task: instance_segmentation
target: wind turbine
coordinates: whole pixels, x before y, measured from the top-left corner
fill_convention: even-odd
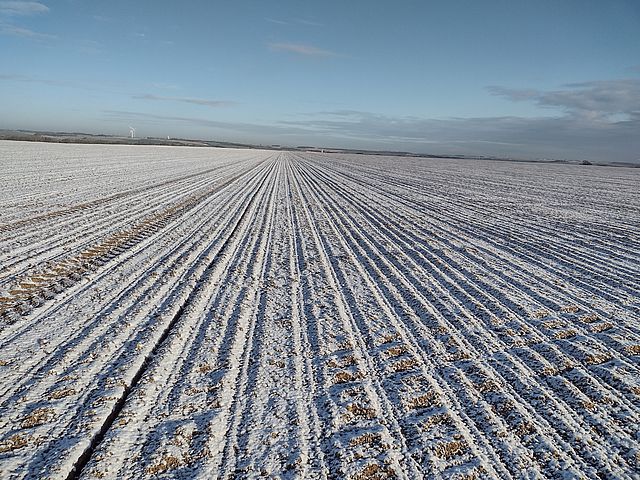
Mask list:
[[[134,128],[130,126],[129,125],[130,133],[130,138],[135,138],[135,128]]]

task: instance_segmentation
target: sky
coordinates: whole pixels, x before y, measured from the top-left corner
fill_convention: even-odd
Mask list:
[[[179,137],[264,144],[297,145],[408,151],[437,154],[493,155],[507,157],[640,162],[640,0],[443,0],[203,1],[58,0],[54,1],[0,1],[0,128],[127,135],[132,125],[139,136]]]

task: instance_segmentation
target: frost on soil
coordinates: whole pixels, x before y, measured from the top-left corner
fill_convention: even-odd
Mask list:
[[[0,142],[0,447],[0,478],[219,478],[250,477],[378,479],[385,478],[638,478],[640,471],[640,169],[479,161],[168,147],[89,146]]]

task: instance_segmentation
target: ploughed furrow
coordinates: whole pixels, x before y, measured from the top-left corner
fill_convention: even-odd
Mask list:
[[[28,313],[33,306],[38,306],[80,278],[86,272],[106,262],[164,228],[170,220],[185,214],[196,205],[239,177],[238,166],[234,170],[213,181],[208,181],[203,185],[185,185],[179,194],[171,193],[167,201],[155,191],[156,206],[150,209],[148,201],[133,201],[134,213],[128,203],[124,203],[116,218],[112,215],[105,215],[104,225],[94,222],[83,226],[76,232],[69,226],[62,226],[66,239],[55,249],[49,249],[45,255],[41,255],[31,250],[24,254],[22,263],[28,263],[26,268],[7,277],[5,288],[6,292],[0,299],[0,316],[8,317],[9,321],[15,320],[17,314]],[[40,232],[39,237],[47,239],[47,232]],[[110,229],[114,232],[104,236]],[[43,241],[55,243],[53,239]]]
[[[33,380],[25,372],[45,374],[60,364],[71,365],[70,370],[79,369],[78,363],[87,364],[87,357],[101,362],[103,355],[96,355],[98,346],[126,350],[127,344],[121,341],[103,342],[117,335],[135,335],[139,337],[135,343],[136,349],[141,349],[143,344],[137,344],[146,337],[143,326],[158,323],[157,314],[150,314],[155,310],[161,312],[179,303],[186,292],[193,288],[194,277],[204,263],[209,262],[222,240],[228,224],[236,224],[255,185],[263,180],[267,172],[265,167],[249,173],[244,178],[245,185],[235,191],[223,191],[209,204],[204,205],[203,220],[194,220],[189,227],[204,234],[195,234],[182,238],[183,232],[174,228],[184,228],[189,219],[181,219],[162,236],[156,238],[148,245],[141,245],[139,250],[130,252],[113,265],[109,265],[93,279],[92,283],[71,288],[69,300],[54,305],[3,332],[1,348],[13,354],[4,361],[12,367],[7,373],[7,392],[24,390],[25,384]],[[137,268],[142,273],[131,282],[125,275],[130,273],[130,268]],[[73,334],[63,337],[58,336],[55,330],[69,328]],[[159,249],[154,255],[145,255],[154,248]],[[149,300],[158,300],[157,305]]]
[[[162,181],[156,184],[118,193],[110,196],[74,205],[67,208],[42,214],[5,224],[0,226],[0,232],[14,231],[27,226],[34,226],[45,221],[51,220],[80,213],[85,217],[88,211],[114,202],[128,197],[132,197],[140,193],[156,190],[163,187],[183,182],[197,176],[202,176],[217,170],[221,167],[215,167],[203,171],[187,175],[174,179]]]
[[[5,249],[8,253],[2,256],[3,267],[0,273],[0,287],[4,286],[8,278],[24,275],[28,271],[33,272],[35,266],[69,255],[70,251],[78,251],[103,239],[107,232],[124,230],[137,223],[181,201],[186,197],[195,195],[224,180],[225,176],[236,173],[238,167],[234,166],[221,171],[221,167],[215,168],[217,174],[193,181],[190,177],[179,184],[160,185],[159,188],[123,198],[87,212],[81,211],[67,219],[52,222],[48,225],[34,224],[29,228],[13,229],[10,241],[5,242]]]
[[[7,187],[0,195],[0,203],[4,213],[20,205],[20,222],[3,221],[3,229],[13,232],[11,245],[21,244],[19,239],[25,235],[37,238],[38,232],[54,232],[56,225],[67,224],[73,221],[81,222],[85,219],[97,219],[96,212],[108,213],[114,206],[133,198],[141,200],[148,191],[159,191],[187,183],[194,184],[197,179],[215,175],[217,171],[243,159],[236,153],[225,152],[222,158],[213,161],[205,155],[186,151],[175,151],[165,157],[163,161],[157,161],[152,154],[144,157],[130,155],[131,151],[99,149],[94,146],[77,147],[81,155],[60,161],[51,162],[51,153],[31,159],[27,149],[18,149],[12,152],[16,163],[13,167],[20,181],[16,182],[13,175],[3,174],[3,184]],[[14,198],[25,191],[33,198],[32,203]],[[30,167],[34,164],[45,163],[35,173]],[[53,213],[62,208],[63,214]],[[151,154],[142,148],[141,153]],[[46,215],[39,215],[42,210],[46,211]],[[53,219],[47,222],[48,215]]]
[[[243,173],[238,173],[209,186],[202,191],[196,191],[157,211],[145,215],[136,222],[129,218],[123,228],[91,245],[78,248],[74,253],[67,245],[61,258],[50,259],[32,269],[37,271],[13,277],[7,295],[0,298],[0,317],[7,317],[9,322],[16,320],[16,314],[24,314],[51,298],[87,273],[106,263],[162,229],[173,219],[189,213],[193,208],[240,177]]]
[[[291,229],[281,230],[276,227],[291,220],[284,166],[281,162],[256,206],[244,230],[239,232],[237,245],[205,280],[209,286],[188,310],[142,380],[139,388],[127,403],[92,460],[82,474],[87,477],[122,475],[137,476],[162,473],[174,476],[216,478],[283,472],[307,477],[320,474],[318,448],[318,426],[300,398],[308,394],[301,383],[305,380],[295,370],[303,367],[294,363],[302,356],[299,327],[292,329],[293,304],[289,304],[290,274],[295,271],[292,249]],[[123,448],[127,449],[126,461],[115,465],[111,456]],[[256,429],[261,423],[269,428]]]
[[[87,477],[124,476],[131,478],[166,472],[191,478],[220,462],[229,415],[236,397],[235,393],[241,380],[240,358],[248,345],[252,313],[260,287],[260,273],[263,263],[257,261],[265,248],[267,227],[270,216],[270,197],[275,187],[274,176],[270,175],[264,179],[245,216],[223,254],[201,280],[199,288],[182,313],[175,327],[147,369],[138,387],[132,394],[82,474]],[[127,451],[113,460],[113,452]]]
[[[640,169],[568,165],[249,150],[33,145],[0,143],[0,154],[23,178],[0,173],[7,188],[0,192],[0,297],[0,478],[310,478],[363,480],[389,478],[483,479],[564,478],[636,479],[640,471]]]
[[[252,187],[264,177],[265,172],[257,172],[238,195],[233,195],[227,205],[236,205],[226,212],[219,227],[210,219],[196,224],[197,228],[212,229],[211,233],[194,241],[187,241],[158,258],[134,258],[123,259],[124,265],[113,265],[118,269],[126,265],[128,269],[134,260],[143,273],[136,281],[125,288],[118,290],[110,268],[94,280],[91,288],[83,287],[71,297],[72,300],[43,312],[28,323],[3,337],[3,350],[12,347],[14,355],[6,360],[14,367],[7,373],[8,380],[15,379],[15,383],[7,383],[8,392],[21,392],[32,379],[28,377],[22,378],[27,371],[45,374],[61,364],[69,365],[69,370],[75,373],[80,368],[77,363],[90,366],[87,359],[91,357],[95,363],[103,361],[99,347],[126,351],[128,344],[121,341],[104,342],[119,335],[135,335],[135,350],[141,350],[145,342],[146,332],[142,327],[148,325],[154,328],[158,320],[152,309],[166,309],[178,303],[181,297],[194,286],[193,277],[202,263],[209,259],[224,237],[224,228],[236,222],[244,208],[243,201],[250,197]],[[53,328],[74,328],[74,334],[66,338],[60,338],[49,330]],[[77,305],[78,300],[85,301],[98,303],[97,308],[80,309]],[[94,291],[99,290],[113,294],[94,295]],[[151,299],[158,299],[160,304],[155,306]],[[42,318],[48,318],[47,325],[43,325]],[[116,282],[120,282],[124,279],[117,275]],[[77,318],[68,318],[71,311]],[[240,201],[233,203],[233,197]]]
[[[307,325],[315,366],[318,389],[316,404],[324,432],[321,447],[330,478],[365,478],[369,476],[387,478],[412,478],[420,474],[418,467],[407,455],[407,446],[392,411],[390,401],[385,395],[375,371],[366,341],[358,332],[344,290],[333,266],[330,254],[311,213],[294,168],[290,169],[293,188],[295,226],[300,233],[299,265],[304,266],[302,273],[302,306]]]
[[[526,240],[526,248],[517,253],[527,255],[539,252],[542,259],[541,265],[550,260],[557,264],[560,271],[571,270],[572,280],[576,280],[576,273],[592,277],[601,278],[598,269],[606,271],[605,280],[608,289],[603,294],[607,296],[613,280],[617,280],[616,284],[628,292],[630,287],[636,285],[629,293],[636,295],[640,284],[633,272],[639,265],[638,255],[631,255],[625,259],[625,264],[614,269],[610,268],[620,250],[619,246],[601,253],[607,257],[607,263],[599,262],[594,269],[581,269],[581,259],[572,257],[580,246],[586,244],[592,252],[598,249],[591,246],[592,242],[604,236],[601,231],[596,237],[592,231],[586,239],[575,233],[575,223],[568,225],[564,222],[555,221],[552,229],[548,229],[545,236],[537,236],[529,218],[515,217],[510,209],[497,209],[493,206],[485,207],[481,202],[447,197],[446,206],[442,204],[441,194],[436,194],[436,203],[431,193],[424,195],[423,188],[417,188],[411,196],[406,188],[389,189],[388,184],[378,184],[375,188],[384,190],[390,199],[416,208],[423,213],[440,220],[446,225],[452,225],[472,235],[500,239],[496,246],[507,246],[512,243],[517,247],[518,243],[512,240]],[[551,255],[555,237],[560,237],[564,227],[571,236],[571,243],[560,243],[556,249],[559,255]],[[374,184],[360,176],[341,171],[341,175],[349,177],[361,184],[370,188]],[[521,230],[514,230],[514,224],[521,228],[525,224],[526,238],[521,236]],[[635,252],[627,242],[622,245],[624,252]],[[591,277],[589,288],[595,287]],[[434,203],[441,204],[441,208],[435,208]],[[636,242],[635,249],[639,248],[640,244]],[[436,190],[443,191],[444,185]],[[453,215],[447,214],[447,210],[452,211]],[[632,265],[631,269],[627,268],[628,263]]]
[[[444,210],[453,207],[456,214],[452,220],[462,220],[470,226],[478,223],[494,227],[499,226],[498,234],[499,238],[506,233],[518,235],[519,231],[513,229],[514,224],[513,220],[517,218],[516,226],[526,225],[529,237],[543,240],[538,243],[550,250],[555,245],[559,246],[557,251],[562,252],[569,245],[572,254],[578,254],[581,260],[590,263],[593,259],[591,254],[595,251],[608,255],[608,264],[613,263],[618,268],[608,271],[609,275],[632,272],[626,267],[630,263],[638,265],[638,242],[631,246],[625,237],[625,243],[612,244],[607,249],[598,246],[603,240],[616,239],[614,232],[590,224],[588,228],[580,228],[579,224],[563,222],[561,218],[544,216],[542,222],[534,215],[522,215],[529,212],[521,207],[528,201],[520,199],[519,208],[503,208],[515,203],[502,193],[509,185],[500,185],[503,189],[495,191],[495,196],[490,203],[478,201],[478,195],[473,192],[474,185],[465,184],[464,196],[450,195],[459,189],[451,187],[452,179],[446,178],[446,185],[439,185],[438,189],[425,195],[424,189],[426,181],[415,185],[416,181],[397,183],[396,187],[389,181],[374,182],[381,188],[390,193],[418,205],[423,204],[433,214],[442,213],[440,208],[434,208],[437,204]],[[370,179],[371,175],[364,176],[353,172],[353,166],[348,170],[341,171],[342,175],[348,176],[358,181],[365,179],[368,186],[373,184]],[[600,221],[603,217],[598,217],[595,221]],[[637,282],[633,275],[630,279]],[[470,214],[474,217],[471,223]],[[486,218],[492,219],[487,223]],[[428,203],[424,202],[426,196]]]
[[[397,281],[399,280],[394,280],[393,277],[394,276],[393,272],[394,271],[390,272],[386,271],[384,275],[381,275],[379,280],[376,280],[380,283],[382,283],[386,280],[390,281],[392,285],[401,283]],[[372,263],[371,266],[373,269],[377,269],[375,263]],[[432,342],[429,346],[428,350],[431,350],[433,347]],[[344,216],[344,210],[341,210],[341,216]],[[520,464],[517,468],[524,468]],[[347,231],[353,231],[353,229],[347,229]],[[462,348],[463,353],[467,349]],[[469,385],[474,385],[473,383],[469,382]],[[401,314],[404,313],[406,317],[406,312],[399,313]],[[376,289],[373,286],[372,289]],[[439,333],[445,333],[440,331]],[[388,293],[387,291],[387,296],[389,296]],[[372,257],[375,258],[375,255]],[[380,260],[384,260],[383,258]],[[361,223],[358,224],[362,225]],[[371,255],[371,253],[368,254]]]
[[[189,242],[183,246],[183,252],[172,252],[164,258],[152,258],[156,267],[148,268],[149,277],[142,278],[105,303],[94,319],[89,306],[86,316],[77,319],[78,328],[64,338],[45,339],[46,332],[23,332],[19,338],[7,343],[5,347],[19,346],[6,366],[12,366],[22,356],[34,353],[41,359],[28,370],[31,374],[19,379],[3,396],[1,409],[7,413],[2,422],[3,439],[13,446],[19,437],[22,448],[15,451],[13,460],[20,465],[20,456],[33,459],[22,463],[15,473],[18,478],[45,475],[57,476],[70,469],[90,443],[93,435],[103,427],[103,421],[111,415],[144,365],[148,357],[171,324],[208,266],[216,261],[219,249],[224,246],[231,227],[242,219],[256,188],[270,174],[268,163],[245,175],[248,189],[243,188],[243,181],[233,185],[245,191],[221,204],[233,206],[223,218],[210,218],[202,226],[209,234],[194,244]],[[69,310],[76,315],[83,310],[73,306],[74,294],[69,301],[69,309],[60,306],[58,315],[44,316],[50,324],[58,318],[61,323],[59,329],[70,328],[64,323],[70,321]],[[98,289],[103,279],[99,277],[91,290]],[[167,266],[162,260],[174,262]],[[37,450],[38,455],[33,455],[32,449]]]
[[[188,155],[175,161],[176,165],[182,163],[185,170],[196,170],[196,173],[176,175],[170,180],[158,178],[149,185],[147,177],[153,178],[155,173],[138,176],[138,183],[144,183],[144,187],[134,188],[89,202],[70,205],[63,218],[55,217],[48,221],[32,219],[27,212],[37,210],[29,205],[23,221],[5,226],[11,235],[0,235],[0,290],[6,290],[7,279],[23,276],[25,272],[37,273],[38,266],[91,246],[114,232],[127,229],[148,217],[188,197],[213,187],[238,171],[243,163],[248,168],[252,161],[252,155],[233,153],[226,152],[223,157],[212,162],[191,161]],[[121,166],[118,154],[108,159],[123,169],[111,174],[123,183],[132,182],[125,176],[130,165]],[[65,191],[55,190],[56,203],[69,204],[75,197],[69,198]],[[98,196],[101,191],[109,191],[97,183],[91,193]],[[79,167],[78,172],[73,172],[72,177],[80,177],[84,169]]]
[[[601,411],[599,415],[607,415],[610,410],[614,411],[617,417],[616,422],[611,420],[603,422],[601,418],[595,421],[594,425],[599,425],[601,429],[603,425],[610,425],[614,427],[605,433],[604,431],[600,434],[609,436],[609,443],[615,444],[619,437],[618,446],[625,452],[629,452],[629,446],[633,441],[632,439],[635,434],[635,429],[624,428],[625,426],[621,421],[625,418],[632,418],[636,415],[632,407],[622,404],[616,399],[615,402],[616,406],[612,408],[613,399],[616,398],[603,394],[603,388],[593,390],[593,384],[590,393],[597,395],[594,400],[603,398],[608,400]],[[376,262],[376,253],[370,242],[365,241],[362,253],[357,257],[364,260],[372,259],[374,261],[369,265],[372,270],[380,270],[379,266],[388,263],[387,258],[393,258],[398,256],[397,252],[380,256]],[[390,264],[391,270],[385,269],[380,272],[380,276],[376,283],[383,285],[389,281],[389,290],[393,290],[396,286],[406,282],[401,278],[396,277],[399,274],[394,274],[395,267]],[[489,344],[490,338],[484,338],[476,344],[479,352],[474,354],[472,348],[463,348],[461,353],[459,350],[455,355],[460,355],[464,354],[462,358],[464,364],[469,363],[469,355],[480,358],[488,353],[483,346]],[[495,378],[497,372],[490,372],[484,373],[478,372],[480,385],[484,385],[483,390],[488,392],[493,391],[487,385],[495,384],[491,378]],[[354,200],[350,200],[348,204],[341,205],[337,212],[336,218],[338,222],[343,218],[348,218],[349,205],[357,204]],[[415,304],[417,300],[422,300],[422,296],[410,282],[409,289],[413,290],[410,295],[404,294],[407,298],[408,305]],[[348,225],[345,230],[347,236],[351,236],[351,234],[367,230],[362,218],[358,218],[357,224],[360,228],[356,229]],[[466,324],[469,320],[473,321],[475,315],[461,303],[458,307],[458,311],[462,311],[466,316],[465,322]],[[464,324],[457,327],[463,332],[462,339],[472,339],[476,336],[473,330],[465,329]],[[414,277],[412,281],[418,285],[420,290],[429,288],[429,284],[423,284]],[[577,402],[578,412],[584,412],[584,406],[581,402],[587,401],[587,397],[583,396],[584,400]],[[547,418],[553,414],[553,410],[545,409],[542,413],[542,418]],[[329,194],[330,188],[326,183],[321,187],[321,191]],[[493,352],[502,350],[500,346],[495,346],[491,348]],[[523,374],[530,375],[534,372],[521,369]],[[324,203],[328,206],[333,202],[328,197]],[[615,428],[617,421],[622,423],[622,428]],[[575,429],[575,425],[569,425],[568,430],[570,431]],[[383,239],[382,245],[387,245],[391,243]],[[402,244],[396,239],[394,239],[394,245]],[[446,333],[439,330],[443,327],[438,327],[438,334]],[[588,426],[585,431],[588,436],[590,429]],[[446,314],[441,305],[439,311]],[[433,345],[429,344],[427,351],[432,349]],[[387,298],[391,296],[389,291],[385,295]],[[361,213],[366,212],[367,208],[366,206]],[[402,261],[397,264],[402,268]],[[405,312],[399,311],[398,314],[401,315]],[[627,432],[621,432],[619,430],[627,430]],[[503,363],[501,369],[505,368]],[[590,383],[594,384],[592,378]],[[608,394],[616,392],[605,392]],[[575,413],[570,411],[568,413],[573,414]],[[469,301],[474,301],[471,297]],[[503,382],[503,384],[508,384],[508,382]],[[562,446],[566,449],[566,444]],[[503,344],[502,349],[506,348]],[[408,258],[407,263],[411,261]],[[370,201],[368,205],[370,208]]]
[[[500,273],[495,269],[489,273],[485,267],[486,261],[480,262],[469,255],[468,250],[476,250],[475,247],[462,248],[450,241],[436,237],[439,241],[435,245],[441,248],[423,250],[419,244],[434,245],[433,233],[430,237],[417,235],[416,239],[409,242],[409,249],[413,245],[427,255],[436,256],[436,261],[447,266],[457,266],[459,270],[466,270],[462,285],[474,287],[468,281],[473,278],[480,288],[475,288],[480,296],[498,297],[516,310],[525,307],[530,310],[529,314],[537,320],[552,314],[550,310],[555,310],[563,316],[578,316],[587,323],[596,321],[599,317],[612,318],[624,312],[624,303],[603,305],[602,299],[598,299],[596,304],[591,303],[593,296],[579,290],[577,295],[566,295],[558,291],[558,280],[550,284],[556,288],[545,297],[531,290],[530,283],[513,283],[513,279],[523,275],[509,272],[508,276]],[[612,339],[611,345],[624,355],[628,354],[630,346],[637,343],[637,322],[621,322],[621,318],[615,323],[617,340]],[[547,334],[559,337],[565,335],[572,337],[580,333],[580,329],[561,329],[568,324],[560,320],[549,319],[543,323],[543,327],[554,327],[556,331],[547,329]],[[606,321],[593,326],[599,332],[613,328],[614,324]],[[513,301],[509,298],[514,292],[527,291],[527,298]],[[502,289],[498,288],[503,280],[511,284]],[[531,269],[526,278],[531,279],[535,274],[535,269]],[[483,278],[487,276],[493,276],[489,282]],[[462,261],[455,260],[458,256],[463,256]],[[440,242],[448,242],[443,246],[437,245]],[[406,217],[413,218],[410,212]],[[370,195],[366,201],[371,203]],[[402,211],[400,205],[396,211]],[[506,269],[501,265],[500,271]],[[408,236],[415,236],[409,232]],[[496,315],[500,318],[500,311]]]
[[[306,394],[305,378],[301,374],[303,367],[300,363],[304,353],[301,348],[301,340],[296,340],[296,328],[300,332],[298,306],[291,290],[300,282],[295,276],[291,238],[289,186],[287,178],[287,162],[285,158],[279,165],[276,187],[271,198],[273,214],[270,218],[269,230],[257,300],[252,320],[251,343],[245,349],[242,361],[243,377],[236,395],[236,403],[230,416],[221,465],[214,475],[223,477],[242,475],[298,475],[305,478],[319,475],[321,463],[317,425],[314,429],[314,412],[301,408],[305,402],[300,401]],[[268,428],[258,430],[253,426],[263,422]],[[277,227],[285,224],[286,230]]]
[[[534,323],[542,324],[543,330],[539,335],[556,339],[571,338],[583,332],[579,325],[596,321],[601,314],[608,317],[612,316],[611,312],[601,311],[583,300],[585,295],[577,296],[578,300],[565,296],[556,302],[550,302],[549,299],[536,294],[535,298],[530,296],[531,290],[525,283],[517,283],[511,282],[502,289],[498,288],[502,279],[495,277],[489,282],[483,279],[491,274],[485,271],[478,276],[479,264],[469,266],[470,258],[463,258],[461,262],[455,259],[461,254],[452,244],[450,248],[426,249],[420,247],[421,243],[430,242],[426,237],[416,237],[410,232],[398,234],[392,233],[392,242],[386,241],[387,245],[405,245],[407,250],[419,256],[419,260],[428,261],[428,270],[436,270],[440,272],[454,267],[460,285],[466,290],[471,289],[470,301],[479,296],[482,302],[475,302],[485,310],[489,307],[500,308],[487,317],[487,321],[492,318],[513,317],[516,323],[518,315],[513,311],[521,310],[523,306],[532,305],[530,313]],[[628,354],[628,347],[638,340],[633,323],[626,325],[618,323],[616,327],[618,340],[610,345],[624,355]],[[547,319],[552,313],[541,306],[555,310],[562,316],[578,318],[582,320],[579,324],[563,330],[568,325],[566,321]],[[613,329],[614,325],[609,322],[602,322],[599,332],[606,330]],[[377,232],[386,229],[385,225],[374,219]],[[512,300],[509,296],[522,290],[527,293]],[[529,334],[530,340],[535,339],[532,331],[525,328],[523,332]],[[358,202],[348,191],[349,201],[354,205]],[[394,221],[388,217],[383,220],[386,225]],[[368,196],[366,211],[373,200]],[[611,305],[612,311],[618,310],[621,306]],[[399,231],[403,230],[402,225],[398,224]],[[602,342],[596,342],[606,349]],[[407,241],[400,237],[409,237]],[[517,336],[511,338],[516,342]],[[456,293],[455,288],[450,291]],[[590,340],[593,346],[593,338]]]
[[[123,198],[130,194],[195,176],[225,164],[230,165],[256,153],[239,150],[219,149],[216,155],[211,155],[211,150],[182,148],[161,149],[145,146],[118,148],[101,145],[82,145],[40,144],[28,142],[4,142],[0,143],[0,152],[4,167],[0,176],[4,188],[0,192],[0,225],[15,226],[14,221],[32,219],[41,215],[74,208],[101,205],[105,200]],[[56,223],[39,220],[41,226],[49,228]]]
[[[637,417],[637,398],[634,394],[638,376],[633,349],[628,347],[613,356],[623,374],[628,371],[631,382],[620,383],[621,377],[614,378],[610,389],[605,384],[613,378],[612,371],[605,368],[593,368],[593,363],[600,364],[612,359],[610,352],[603,355],[602,359],[593,355],[582,355],[583,364],[590,371],[584,372],[584,368],[575,362],[571,363],[570,376],[579,380],[574,389],[555,393],[561,398],[568,398],[577,412],[589,419],[591,426],[611,444],[617,445],[620,453],[626,457],[631,464],[635,463],[633,444],[633,438],[638,434],[634,422],[628,422],[624,419]],[[577,332],[573,332],[569,335],[554,336],[549,343],[537,341],[542,350],[555,349],[553,343],[557,344],[570,355],[575,352],[576,346],[596,344],[606,349],[594,336],[577,337]],[[352,198],[340,208],[340,217],[344,217],[350,206],[356,204]],[[367,194],[366,205],[361,212],[376,210],[371,208],[371,196]],[[568,304],[563,313],[577,312],[579,308]],[[477,301],[474,307],[476,314],[468,315],[465,324],[479,313],[477,307],[481,303]],[[351,228],[351,232],[367,230],[358,218],[358,229]],[[398,254],[397,250],[389,252],[385,258],[395,258]],[[616,418],[603,421],[602,416],[607,416],[610,411]],[[396,246],[401,244],[396,238],[385,244]],[[464,337],[473,338],[473,331],[466,331]],[[628,402],[619,398],[621,393],[629,398]],[[447,289],[451,292],[456,292],[455,284]],[[385,215],[384,222],[389,223],[390,215]],[[567,367],[563,366],[559,372],[567,371]],[[553,375],[554,369],[544,371]],[[491,301],[484,300],[484,304],[491,305]],[[598,377],[605,385],[598,385]],[[377,228],[385,228],[379,222]],[[589,413],[599,411],[594,416]],[[473,296],[468,300],[473,302]],[[616,363],[610,362],[610,367]],[[353,188],[348,192],[355,192]],[[388,272],[384,274],[388,279]]]
[[[415,344],[409,333],[397,323],[387,303],[380,297],[376,287],[364,271],[354,272],[358,265],[357,260],[342,249],[334,227],[321,216],[322,202],[306,196],[305,201],[314,207],[314,222],[322,227],[321,238],[330,238],[332,265],[341,284],[347,307],[356,324],[358,333],[364,340],[377,377],[381,380],[381,386],[392,410],[394,421],[398,423],[402,437],[421,475],[434,476],[470,476],[487,475],[494,478],[498,475],[492,464],[482,458],[486,455],[472,443],[472,435],[451,407],[442,403],[442,387],[433,376],[433,367],[415,354]],[[298,175],[304,179],[304,173],[299,170]],[[313,190],[309,183],[305,183],[307,188]]]

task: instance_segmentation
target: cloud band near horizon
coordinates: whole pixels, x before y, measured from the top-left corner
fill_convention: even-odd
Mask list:
[[[237,102],[225,100],[215,100],[186,97],[182,97],[162,96],[151,94],[141,94],[132,96],[133,99],[142,100],[159,101],[178,102],[192,104],[211,107],[224,107],[237,105]]]

